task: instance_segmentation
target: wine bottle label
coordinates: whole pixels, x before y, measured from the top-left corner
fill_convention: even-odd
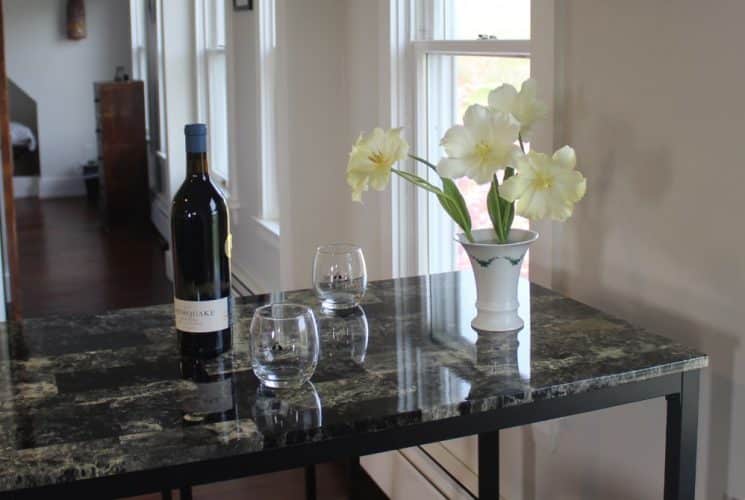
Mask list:
[[[190,301],[174,298],[174,305],[176,329],[182,331],[192,333],[202,333],[213,332],[227,329],[229,325],[228,303],[229,299],[226,297],[221,299],[202,301]]]

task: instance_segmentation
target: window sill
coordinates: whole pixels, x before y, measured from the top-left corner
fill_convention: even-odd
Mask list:
[[[254,219],[259,225],[272,234],[278,237],[280,236],[280,228],[279,221],[277,220],[261,218],[262,217],[254,217]]]

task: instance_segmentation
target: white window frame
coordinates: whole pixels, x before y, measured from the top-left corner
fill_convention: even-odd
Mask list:
[[[554,31],[555,9],[553,0],[531,0],[531,40],[443,40],[441,35],[444,23],[437,15],[443,12],[443,0],[391,0],[391,86],[392,126],[408,125],[413,128],[410,134],[412,152],[426,153],[427,149],[427,54],[452,55],[529,57],[531,61],[531,75],[537,76],[541,82],[547,82],[543,96],[547,102],[553,103],[556,74],[554,63]],[[429,235],[429,210],[440,210],[436,200],[425,192],[410,187],[402,180],[393,183],[392,211],[394,215],[393,228],[393,267],[395,277],[429,273],[430,248],[441,249],[444,245],[432,245],[432,240],[441,241],[452,236],[453,231],[440,230],[437,235]],[[554,146],[553,128],[553,114],[545,120],[548,124],[532,142],[547,150]],[[412,161],[401,167],[424,176],[428,175],[427,167]],[[406,70],[409,65],[413,70]]]
[[[131,51],[131,60],[132,76],[133,80],[141,80],[144,84],[144,102],[146,134],[147,141],[149,139],[150,129],[149,102],[147,94],[148,88],[147,57],[146,32],[147,12],[146,0],[130,0]]]
[[[261,188],[261,212],[257,219],[268,229],[279,235],[279,225],[280,215],[277,168],[276,143],[276,94],[278,63],[277,58],[277,6],[275,0],[259,0],[256,4],[259,34],[257,48],[257,87],[256,101],[259,112],[259,157]]]
[[[158,149],[156,156],[161,163],[166,162],[168,150],[167,141],[167,127],[168,123],[166,115],[165,67],[164,29],[163,10],[162,0],[159,0],[154,3],[157,10],[156,18],[158,23],[157,28],[157,66],[158,70],[157,81],[158,85],[159,131]]]
[[[194,0],[197,106],[197,119],[208,124],[209,153],[210,171],[211,175],[223,188],[228,189],[229,183],[230,155],[228,134],[227,89],[227,9],[225,0]],[[223,100],[223,112],[222,114],[217,99]],[[222,17],[217,10],[222,8]],[[218,70],[224,74],[218,75]]]

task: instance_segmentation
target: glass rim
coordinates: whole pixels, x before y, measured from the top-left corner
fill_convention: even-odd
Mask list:
[[[293,321],[307,314],[313,316],[313,311],[311,307],[303,304],[286,302],[274,303],[266,304],[257,308],[254,312],[254,316],[273,321]],[[286,317],[279,317],[273,316],[271,310],[275,307],[279,307],[283,309],[295,309],[299,312],[296,314],[291,314]]]
[[[317,246],[316,252],[317,254],[332,255],[341,255],[350,253],[361,252],[362,250],[360,246],[355,244],[350,243],[338,242],[339,243],[334,243],[322,245]]]

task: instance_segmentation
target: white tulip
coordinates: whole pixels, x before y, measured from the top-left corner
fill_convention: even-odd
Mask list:
[[[361,201],[362,192],[368,190],[370,185],[374,189],[380,191],[385,188],[389,180],[392,166],[396,162],[406,158],[409,148],[408,143],[401,136],[401,128],[385,130],[376,127],[372,132],[359,137],[354,145],[349,158],[346,177],[348,185],[352,188],[352,197],[354,201]]]
[[[586,180],[579,171],[575,170],[576,158],[574,150],[567,145],[555,152],[552,157],[532,151],[515,159],[515,169],[517,174],[505,180],[499,190],[500,197],[510,202],[517,201],[516,207],[517,213],[533,220],[548,218],[562,222],[571,216],[574,204],[584,197],[586,190]]]
[[[466,111],[463,118],[463,125],[452,126],[442,138],[441,143],[448,157],[441,160],[436,168],[442,177],[450,178],[469,177],[479,184],[491,182],[494,173],[511,162],[513,155],[520,151],[515,144],[520,126],[512,115],[499,112],[493,112],[482,105],[471,105]]]
[[[489,107],[494,111],[508,113],[512,114],[520,124],[520,133],[523,138],[528,137],[535,122],[547,115],[547,109],[544,103],[537,99],[537,85],[535,79],[531,78],[523,82],[519,94],[513,85],[505,84],[491,91],[488,98]]]

